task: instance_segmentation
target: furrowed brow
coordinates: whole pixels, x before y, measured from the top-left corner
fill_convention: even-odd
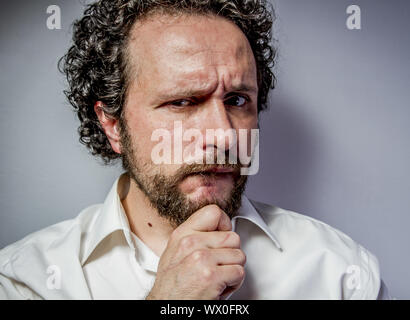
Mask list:
[[[209,93],[207,92],[209,91],[205,90],[185,89],[187,90],[181,90],[172,92],[166,92],[162,93],[158,96],[158,100],[163,101],[168,101],[178,99],[193,97],[199,97],[204,96]]]
[[[209,90],[205,89],[187,89],[185,90],[181,90],[167,93],[167,92],[163,93],[158,96],[158,99],[162,101],[169,101],[169,100],[185,98],[192,97],[202,97],[208,94],[209,94]],[[232,86],[229,91],[230,92],[242,92],[253,93],[257,94],[259,90],[255,87],[244,84],[238,84],[240,85]]]
[[[229,91],[234,92],[241,92],[256,93],[254,94],[258,93],[258,89],[256,87],[250,86],[246,84],[238,84],[240,85],[232,86]]]
[[[181,89],[174,89],[164,90],[155,97],[155,104],[158,104],[180,99],[191,98],[201,98],[206,96],[212,93],[212,90],[209,88],[183,88]],[[227,93],[241,92],[245,93],[254,94],[258,94],[258,88],[254,87],[253,85],[249,85],[245,83],[239,83],[241,84],[234,85],[230,87]]]

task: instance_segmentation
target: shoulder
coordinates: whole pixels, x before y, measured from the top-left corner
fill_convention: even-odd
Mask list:
[[[6,294],[13,296],[11,289],[13,288],[23,296],[33,297],[34,293],[25,287],[36,288],[35,282],[47,276],[51,266],[60,265],[66,268],[76,268],[79,263],[80,258],[83,248],[83,243],[88,231],[94,222],[100,211],[101,205],[97,204],[88,207],[81,211],[78,216],[72,219],[66,220],[30,234],[18,241],[7,246],[0,250],[0,289],[7,287],[9,292]]]
[[[317,263],[334,273],[343,286],[346,295],[353,299],[357,298],[364,299],[376,299],[380,288],[381,281],[380,276],[379,263],[375,255],[341,231],[323,222],[303,214],[264,203],[252,200],[250,200],[255,208],[278,239],[283,249],[296,254],[300,256],[304,255],[307,259],[317,259]],[[359,290],[347,290],[350,288]]]
[[[78,240],[82,234],[86,232],[98,213],[101,206],[99,203],[88,207],[81,211],[75,218],[63,221],[27,235],[22,239],[5,247],[0,250],[0,259],[3,263],[7,260],[12,260],[14,256],[22,251],[28,250],[33,247],[42,248],[50,248],[71,238],[74,240]]]

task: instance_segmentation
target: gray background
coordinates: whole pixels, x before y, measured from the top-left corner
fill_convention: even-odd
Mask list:
[[[410,234],[408,230],[410,223],[410,150],[409,146],[410,94],[410,46],[409,42],[410,16],[410,2],[406,0],[333,0],[274,0],[278,17],[275,28],[275,36],[279,41],[278,86],[272,95],[270,112],[262,114],[261,172],[251,179],[246,193],[252,198],[311,216],[338,228],[369,249],[379,258],[383,277],[393,296],[399,299],[410,298],[409,253]],[[114,180],[120,172],[120,166],[105,167],[91,157],[83,146],[78,143],[77,121],[62,93],[65,83],[56,68],[57,60],[68,48],[72,20],[81,14],[83,6],[79,1],[16,1],[1,1],[0,16],[0,147],[2,154],[0,170],[1,183],[0,204],[0,248],[5,246],[36,230],[75,216],[86,206],[103,201]],[[346,28],[346,7],[351,4],[359,4],[362,10],[362,31],[351,31]],[[46,26],[46,7],[52,4],[60,5],[62,13],[62,30],[48,30]]]

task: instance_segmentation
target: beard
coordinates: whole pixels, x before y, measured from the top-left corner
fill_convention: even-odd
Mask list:
[[[216,204],[232,219],[237,213],[241,205],[241,200],[247,181],[247,175],[240,175],[241,166],[237,160],[237,164],[231,164],[224,161],[223,164],[184,164],[171,176],[159,173],[154,173],[154,164],[144,163],[136,157],[137,151],[130,136],[128,127],[123,117],[120,117],[120,138],[122,162],[123,169],[127,172],[129,176],[148,199],[152,207],[158,212],[159,216],[166,218],[171,224],[175,228],[182,224],[194,213],[203,207],[210,204]],[[213,196],[209,199],[195,200],[190,200],[187,195],[180,191],[178,186],[186,177],[193,175],[198,175],[203,180],[214,179],[217,173],[204,172],[214,167],[234,170],[232,171],[233,182],[233,187],[229,195],[223,199]],[[225,152],[225,160],[229,158]]]

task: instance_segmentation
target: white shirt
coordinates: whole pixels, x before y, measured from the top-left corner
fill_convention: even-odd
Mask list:
[[[59,223],[29,235],[23,239],[2,249],[0,253],[0,299],[145,299],[154,284],[159,259],[131,230],[117,190],[119,183],[117,178],[103,205],[94,205],[83,210],[76,218]],[[375,256],[341,232],[315,219],[287,210],[253,201],[244,196],[238,215],[232,220],[234,229],[240,235],[242,248],[247,257],[245,281],[240,289],[231,295],[229,299],[365,299],[390,298],[380,278],[379,264]]]

